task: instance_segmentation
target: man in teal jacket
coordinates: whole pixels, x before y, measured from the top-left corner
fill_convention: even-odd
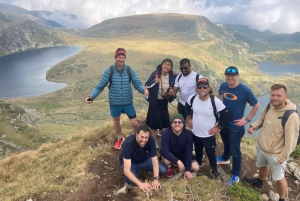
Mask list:
[[[117,140],[114,147],[116,149],[120,149],[125,139],[122,135],[121,132],[120,117],[121,113],[126,113],[131,122],[133,129],[133,133],[136,133],[138,125],[138,122],[136,116],[136,112],[133,105],[133,100],[132,89],[130,84],[130,80],[134,87],[138,92],[143,93],[147,96],[149,95],[147,88],[143,86],[135,70],[125,64],[126,56],[126,52],[124,48],[118,48],[115,53],[115,63],[113,66],[106,69],[101,78],[99,83],[88,96],[85,101],[90,105],[96,97],[102,92],[108,83],[110,83],[109,88],[109,98],[110,112],[114,122],[114,128],[116,132],[117,136]]]

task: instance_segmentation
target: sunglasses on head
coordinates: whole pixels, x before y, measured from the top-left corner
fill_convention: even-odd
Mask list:
[[[183,123],[182,121],[175,121],[175,120],[171,122],[174,124],[179,124],[179,125]]]
[[[226,69],[225,73],[228,73],[237,74],[237,70],[234,68],[230,68],[230,67]]]
[[[209,87],[206,85],[202,86],[197,86],[198,89],[203,89],[201,88],[206,89]]]
[[[182,71],[183,70],[188,70],[188,67],[180,67],[179,69]]]

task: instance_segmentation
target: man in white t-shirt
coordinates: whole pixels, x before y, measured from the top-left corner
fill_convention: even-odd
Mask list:
[[[180,76],[179,74],[175,80],[174,88],[170,89],[169,94],[176,95],[179,89],[180,91],[180,98],[178,102],[178,106],[177,108],[179,113],[183,115],[184,119],[186,119],[185,108],[185,104],[187,100],[187,98],[193,94],[196,94],[195,87],[196,89],[196,83],[199,78],[203,77],[204,76],[200,75],[193,71],[191,71],[191,67],[190,60],[186,58],[183,58],[180,62],[180,69],[182,73]]]
[[[202,165],[203,150],[204,146],[210,163],[211,170],[210,172],[213,178],[220,181],[220,175],[217,170],[216,155],[215,150],[216,146],[216,142],[215,135],[220,132],[223,126],[225,126],[232,116],[220,99],[209,93],[211,89],[209,85],[209,81],[205,78],[200,78],[197,83],[196,95],[191,95],[188,99],[185,106],[186,110],[187,118],[191,119],[188,123],[193,132],[193,138],[195,149],[196,159],[200,166]],[[221,122],[217,125],[216,124],[218,117],[219,112],[224,117]]]

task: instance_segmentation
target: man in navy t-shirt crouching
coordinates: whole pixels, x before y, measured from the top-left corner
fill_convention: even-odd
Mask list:
[[[120,163],[124,172],[125,185],[123,188],[123,193],[127,193],[127,190],[131,188],[131,185],[136,184],[139,188],[145,192],[149,192],[152,189],[157,189],[161,188],[159,181],[159,174],[164,174],[166,171],[166,166],[158,161],[156,147],[154,138],[150,134],[151,131],[147,125],[142,125],[138,127],[136,134],[133,134],[128,137],[123,144],[123,149],[121,154],[119,158]],[[146,182],[141,182],[138,178],[138,173],[140,169],[151,171],[154,173],[153,178],[153,182],[150,184]]]

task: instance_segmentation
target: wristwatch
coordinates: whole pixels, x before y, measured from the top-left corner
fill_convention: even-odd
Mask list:
[[[155,179],[153,180],[159,180],[159,177],[157,176],[153,178]]]
[[[224,128],[219,125],[216,127],[221,130],[223,130],[221,129]]]
[[[251,122],[251,121],[248,117],[244,118],[248,121],[246,122]]]

